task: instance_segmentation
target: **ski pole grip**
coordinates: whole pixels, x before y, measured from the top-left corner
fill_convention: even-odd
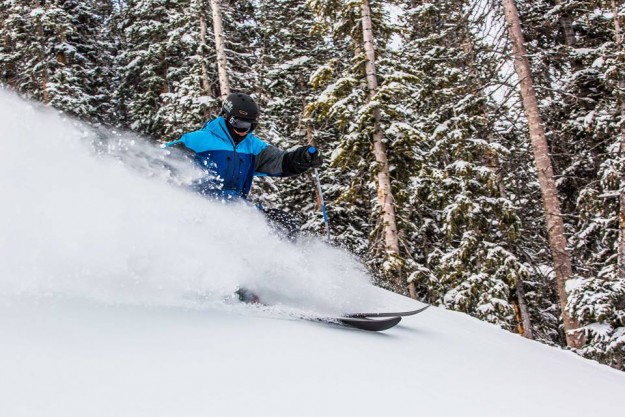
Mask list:
[[[317,152],[317,149],[313,146],[309,146],[306,153],[305,158],[309,163],[312,162],[312,161],[314,157]]]

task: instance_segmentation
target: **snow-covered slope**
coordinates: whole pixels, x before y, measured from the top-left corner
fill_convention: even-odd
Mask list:
[[[192,310],[175,307],[106,306],[84,301],[28,302],[24,300],[0,307],[0,415],[9,417],[32,416],[56,417],[79,416],[321,416],[622,416],[622,398],[625,387],[625,375],[565,352],[531,342],[465,316],[433,308],[384,333],[371,333],[285,318],[242,309],[214,309]]]
[[[181,156],[171,155],[128,135],[97,134],[68,119],[0,92],[0,124],[3,128],[0,155],[0,417],[39,416],[336,416],[500,416],[556,416],[621,415],[625,375],[568,353],[532,342],[461,314],[431,308],[385,333],[375,334],[294,319],[286,313],[295,308],[313,314],[330,314],[365,309],[405,307],[410,301],[373,288],[355,260],[346,253],[311,238],[294,245],[277,239],[254,208],[213,203],[184,191],[184,187],[196,174]],[[267,312],[232,302],[231,294],[236,285],[245,285],[262,294],[265,300],[281,305]]]

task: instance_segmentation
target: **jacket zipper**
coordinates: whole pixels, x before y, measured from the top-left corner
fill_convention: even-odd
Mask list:
[[[231,188],[231,181],[227,181],[228,179],[229,178],[224,178],[224,182],[223,187],[224,189],[228,189]],[[226,173],[230,171],[231,161],[231,156],[227,156],[226,158],[227,162],[226,167]]]
[[[238,179],[236,175],[237,169],[237,153],[236,149],[238,145],[234,144],[233,149],[233,161],[232,172],[233,188],[239,189],[238,188]]]
[[[243,159],[241,158],[239,158],[239,163],[237,173],[238,171],[237,180],[237,184],[239,184],[241,176],[242,175],[241,168],[243,164]]]
[[[225,129],[226,136],[229,140],[233,148],[233,154],[232,175],[231,179],[235,180],[232,188],[237,188],[241,173],[239,170],[239,175],[235,177],[236,170],[237,164],[236,160],[237,160],[237,150],[238,145],[246,139],[244,137],[239,143],[239,144],[235,143],[233,139],[230,136],[229,132]],[[230,157],[227,157],[228,164],[230,161]],[[238,163],[240,169],[241,162]],[[229,171],[229,165],[226,170]],[[239,193],[243,192],[240,189]]]

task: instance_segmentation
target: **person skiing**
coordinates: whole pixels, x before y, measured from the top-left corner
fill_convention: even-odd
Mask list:
[[[287,177],[301,174],[311,168],[319,168],[324,160],[313,146],[301,146],[291,151],[284,151],[263,141],[253,133],[257,125],[259,114],[259,107],[249,95],[237,91],[227,96],[223,103],[221,115],[205,124],[202,129],[184,134],[180,139],[166,143],[164,147],[170,147],[181,144],[192,153],[195,161],[206,174],[193,184],[193,188],[200,194],[219,199],[230,200],[247,200],[254,176],[272,176]],[[266,210],[262,208],[272,224],[276,223],[284,227],[290,237],[299,230],[299,221],[284,211],[278,210]]]

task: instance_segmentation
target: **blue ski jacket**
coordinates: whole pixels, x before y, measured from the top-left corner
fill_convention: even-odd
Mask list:
[[[178,140],[166,143],[165,148],[181,144],[193,152],[196,163],[208,174],[193,184],[194,188],[201,194],[227,199],[240,198],[246,199],[249,193],[254,175],[282,176],[282,162],[286,152],[268,144],[250,132],[236,145],[228,132],[224,117],[219,117],[206,123],[202,129],[185,134]]]

